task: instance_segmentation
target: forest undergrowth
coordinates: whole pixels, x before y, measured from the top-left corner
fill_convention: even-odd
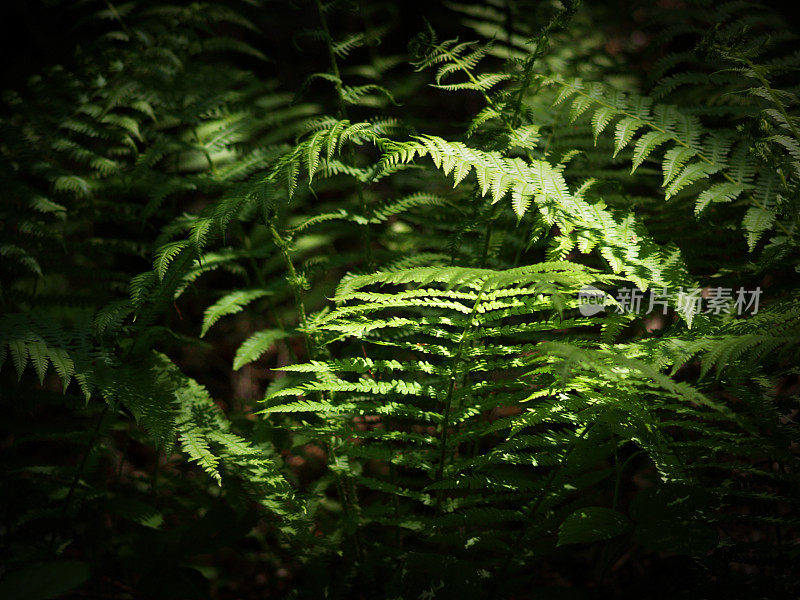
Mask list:
[[[52,0],[36,6],[13,3],[17,19],[65,37],[57,42],[42,34],[9,51],[0,112],[0,457],[0,597],[7,599],[336,599],[796,598],[800,593],[798,401],[800,390],[800,49],[795,18],[782,3],[689,0],[650,2],[506,1],[463,3],[223,0],[191,2]]]

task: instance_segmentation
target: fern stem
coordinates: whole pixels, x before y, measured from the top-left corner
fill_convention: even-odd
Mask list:
[[[783,103],[778,100],[774,93],[774,89],[770,85],[768,81],[760,72],[759,74],[757,67],[750,60],[744,60],[745,64],[749,67],[753,74],[763,86],[783,117],[796,140],[800,141],[800,133],[787,112]]]
[[[299,318],[299,323],[303,331],[307,353],[310,359],[314,359],[317,355],[312,351],[313,343],[308,327],[307,314],[298,275],[289,251],[288,244],[278,232],[272,222],[265,221],[265,224],[268,228],[276,245],[284,258],[289,274],[288,280],[292,289]]]
[[[564,10],[545,25],[535,42],[536,48],[526,57],[523,68],[523,78],[515,96],[511,122],[514,127],[520,126],[520,115],[523,99],[535,76],[533,68],[537,60],[543,56],[549,47],[549,35],[551,31],[564,28],[568,20],[577,12],[580,2],[573,2],[569,3],[562,3]],[[511,7],[513,3],[509,1],[506,5],[506,28],[508,32],[508,43],[511,47],[512,24],[511,15]]]
[[[249,251],[247,258],[259,286],[263,289],[267,289],[267,283],[261,270],[250,252],[252,248],[252,242],[249,236],[240,225],[243,242],[245,249]],[[270,315],[278,329],[286,331],[283,321],[278,314],[274,304],[269,296],[265,296],[264,300]],[[283,344],[287,352],[288,357],[294,362],[296,362],[297,357],[291,345],[285,338],[279,342]]]
[[[442,421],[442,432],[440,440],[440,450],[439,463],[436,476],[436,482],[442,482],[447,461],[448,429],[452,408],[452,403],[458,371],[458,366],[461,361],[466,344],[468,334],[474,325],[474,316],[481,301],[487,285],[485,281],[484,284],[478,293],[469,316],[467,324],[463,330],[456,353],[453,358],[451,364],[449,381]],[[443,490],[439,489],[437,493],[435,505],[437,511],[441,511],[441,505]]]
[[[288,245],[279,233],[272,222],[265,219],[265,224],[268,228],[276,245],[283,256],[289,272],[289,281],[294,294],[296,306],[308,356],[312,360],[318,356],[319,342],[315,335],[309,329],[306,309],[298,276]],[[334,472],[337,489],[345,514],[349,518],[353,518],[358,511],[357,507],[358,503],[355,491],[349,477],[340,473],[337,467]],[[330,463],[336,464],[336,456],[333,442],[325,442],[325,449],[330,469]],[[357,530],[350,536],[356,555],[360,556],[362,551]]]
[[[488,256],[493,223],[496,204],[492,204],[487,220],[484,238],[484,242],[480,264],[480,268],[485,268]]]
[[[216,174],[216,169],[215,164],[207,148],[203,145],[201,141],[196,127],[192,127],[192,131],[194,135],[196,141],[201,150],[205,157],[209,165],[210,170],[212,174]]]
[[[91,437],[72,480],[62,508],[62,518],[67,516],[78,484],[97,440],[100,436],[100,432],[106,420],[109,410],[110,405],[106,402],[94,428]],[[49,545],[49,552],[53,552],[56,539],[56,530],[54,530]]]
[[[336,56],[332,43],[333,39],[331,35],[322,4],[320,0],[316,0],[315,2],[323,31],[329,56],[330,65],[334,78],[334,84],[337,95],[339,116],[342,120],[346,118],[346,107],[344,99],[341,75]]]
[[[269,226],[272,234],[285,259],[291,280],[309,358],[315,358],[316,353],[312,351],[320,347],[315,335],[309,331],[306,311],[297,275],[286,244],[270,222]],[[338,114],[341,119],[347,119],[341,74],[332,43],[333,39],[325,15],[321,0],[316,0],[315,4],[324,34],[338,102]],[[337,468],[335,475],[338,490],[346,515],[351,518],[357,511],[358,502],[356,493],[349,476],[342,477]],[[350,536],[357,556],[361,555],[361,546],[357,530]],[[369,223],[366,228],[367,257],[371,264],[372,261]],[[326,453],[335,463],[336,459],[333,444],[326,444]],[[362,188],[359,183],[358,194],[361,206],[365,207]]]
[[[621,464],[617,463],[618,468],[616,474],[614,490],[614,494],[612,502],[612,509],[616,509],[618,504],[619,495],[622,477],[624,471],[630,462],[644,452],[643,449],[635,452],[624,461]],[[615,450],[615,458],[616,456],[616,448]]]
[[[525,514],[526,524],[522,526],[516,538],[509,549],[506,559],[498,574],[494,579],[495,583],[488,596],[488,600],[494,600],[502,590],[507,577],[508,572],[514,557],[520,548],[522,543],[527,536],[530,525],[543,502],[549,493],[551,487],[555,481],[558,469],[554,466],[548,476],[542,488],[541,492],[531,507]],[[566,465],[569,459],[576,448],[579,441],[583,439],[589,431],[597,422],[596,421],[590,425],[585,426],[583,430],[571,444],[562,464]]]
[[[325,38],[329,58],[330,68],[334,77],[334,83],[337,96],[338,110],[339,119],[348,119],[347,109],[343,91],[343,82],[341,78],[341,73],[335,51],[333,47],[333,41],[321,1],[316,0],[316,5]],[[363,226],[364,232],[364,243],[368,271],[373,269],[374,261],[372,247],[372,236],[368,218]],[[363,185],[362,181],[357,181],[357,194],[360,208],[366,219],[368,212],[368,208],[363,192]],[[354,155],[352,147],[348,146],[347,157],[354,164]]]
[[[109,0],[104,0],[113,18],[118,22],[130,39],[132,37],[132,33],[124,21],[121,15],[118,11],[115,5]]]

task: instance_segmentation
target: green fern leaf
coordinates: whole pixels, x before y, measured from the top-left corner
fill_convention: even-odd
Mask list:
[[[236,353],[233,364],[233,369],[238,370],[243,366],[256,360],[268,350],[276,342],[289,336],[290,334],[282,330],[263,330],[255,333],[241,344]]]
[[[716,171],[716,166],[704,162],[696,161],[688,164],[682,169],[680,173],[672,179],[665,192],[666,199],[669,199],[684,188],[706,177]]]
[[[609,539],[627,532],[631,529],[631,523],[625,516],[618,512],[608,508],[596,506],[579,509],[569,515],[562,523],[559,529],[558,542],[559,546],[571,544],[585,543]]]
[[[19,380],[21,379],[29,358],[29,350],[27,345],[24,340],[15,339],[8,342],[8,346],[11,352],[12,360]]]
[[[202,467],[204,471],[214,479],[221,485],[221,477],[218,468],[219,460],[210,450],[208,441],[204,435],[196,429],[189,428],[180,435],[181,443],[181,448],[198,464]]]
[[[631,117],[626,117],[619,121],[615,128],[615,147],[613,156],[616,156],[630,141],[636,132],[644,126],[644,122],[637,118]]]
[[[238,290],[226,295],[214,304],[206,309],[204,314],[200,337],[204,337],[210,328],[222,317],[240,312],[247,305],[255,300],[271,294],[272,292],[268,290],[258,289],[252,290]]]
[[[695,206],[695,215],[699,215],[711,203],[718,203],[729,202],[735,199],[744,191],[742,187],[734,183],[725,182],[715,184],[700,194]]]
[[[770,229],[775,222],[776,218],[774,211],[759,207],[754,206],[749,208],[743,219],[742,224],[745,230],[749,249],[753,251],[762,234]]]
[[[630,173],[633,174],[638,167],[648,158],[655,148],[671,139],[671,134],[655,131],[651,131],[644,134],[637,139],[634,149],[633,156],[632,167]]]
[[[681,168],[695,153],[691,148],[683,147],[673,147],[665,153],[664,160],[662,165],[663,177],[662,185],[666,187],[678,174]]]
[[[170,264],[175,258],[189,243],[181,239],[180,241],[171,242],[160,248],[156,254],[156,258],[154,262],[154,267],[159,278],[159,280],[163,280],[166,274]]]
[[[601,106],[594,113],[591,120],[592,128],[594,136],[594,143],[597,144],[597,140],[600,134],[616,114],[616,111],[610,107]]]
[[[72,377],[75,372],[75,366],[74,362],[70,357],[67,351],[61,348],[49,348],[49,357],[55,369],[62,381],[62,388],[65,393]]]
[[[49,364],[49,353],[46,344],[41,341],[34,341],[28,342],[27,346],[29,355],[40,383],[42,383]]]

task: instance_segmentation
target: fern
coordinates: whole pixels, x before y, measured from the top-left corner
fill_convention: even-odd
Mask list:
[[[209,577],[220,596],[281,595],[287,573],[297,598],[339,598],[369,590],[386,598],[517,597],[553,595],[555,582],[596,595],[634,596],[664,568],[685,568],[698,583],[694,596],[755,592],[777,597],[797,595],[789,576],[796,538],[798,301],[797,290],[798,93],[793,33],[760,3],[691,3],[617,11],[602,4],[501,2],[423,7],[430,21],[406,50],[405,5],[311,1],[302,7],[232,1],[173,5],[141,1],[75,5],[88,24],[71,59],[4,96],[0,177],[9,201],[2,205],[0,359],[8,456],[3,488],[23,490],[9,505],[2,592],[51,561],[76,574],[71,594],[202,597]],[[244,574],[265,572],[268,589],[251,590]],[[694,583],[679,583],[669,593],[687,594]],[[746,307],[734,290],[755,294]],[[85,565],[98,565],[87,587]]]

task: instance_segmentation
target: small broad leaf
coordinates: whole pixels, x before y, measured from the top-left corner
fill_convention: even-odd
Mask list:
[[[609,508],[601,507],[587,507],[577,510],[568,516],[562,523],[559,529],[558,546],[570,544],[587,543],[609,539],[627,532],[631,527],[630,521],[622,514]]]

